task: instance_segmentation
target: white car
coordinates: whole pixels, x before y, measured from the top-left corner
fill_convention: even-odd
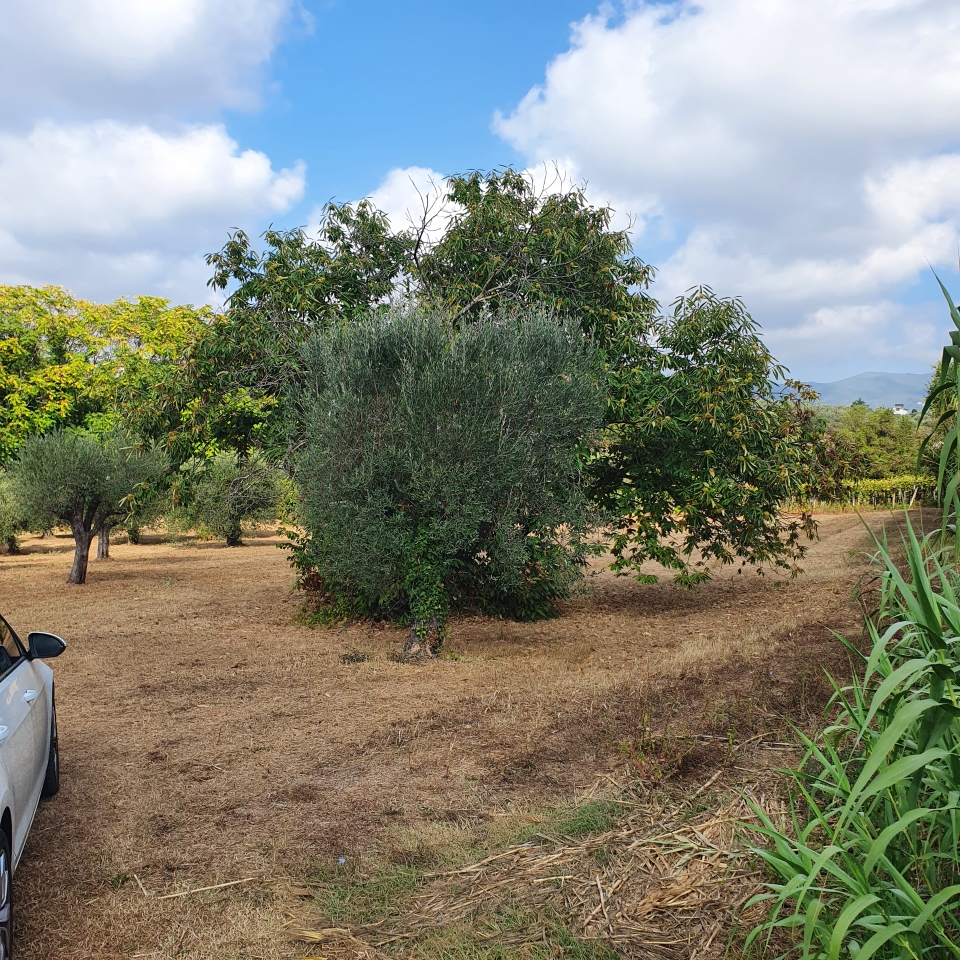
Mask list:
[[[62,639],[50,633],[31,632],[26,649],[4,618],[0,615],[0,960],[10,960],[13,952],[13,910],[12,877],[23,850],[40,798],[52,796],[59,790],[59,755],[53,672],[43,659],[58,656],[67,646]]]

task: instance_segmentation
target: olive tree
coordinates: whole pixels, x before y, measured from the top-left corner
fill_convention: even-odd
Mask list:
[[[541,312],[513,318],[488,316],[455,330],[442,313],[394,310],[319,334],[307,342],[303,356],[304,382],[296,399],[301,443],[295,467],[305,533],[294,545],[294,563],[340,610],[408,616],[413,624],[408,653],[435,653],[442,642],[449,609],[458,601],[523,619],[550,614],[552,600],[566,595],[585,558],[583,537],[590,527],[590,511],[582,485],[581,458],[603,415],[603,386],[593,350],[580,329]]]
[[[242,546],[243,525],[254,525],[276,519],[284,492],[283,473],[273,466],[257,451],[243,458],[232,452],[220,451],[207,458],[195,458],[182,466],[177,494],[181,501],[179,512],[190,524],[212,533],[225,541],[227,546]]]
[[[10,467],[9,474],[12,494],[23,514],[30,517],[37,528],[47,528],[56,523],[68,524],[75,540],[75,556],[67,583],[81,584],[85,582],[91,543],[103,529],[127,514],[139,489],[155,480],[168,469],[168,460],[161,450],[140,443],[119,432],[100,439],[87,432],[73,432],[62,429],[26,440]]]
[[[9,554],[16,554],[20,553],[19,535],[25,528],[27,523],[21,512],[19,504],[12,493],[9,478],[3,472],[0,476],[0,542],[6,545]]]

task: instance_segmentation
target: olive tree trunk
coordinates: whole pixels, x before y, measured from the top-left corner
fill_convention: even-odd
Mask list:
[[[110,559],[110,540],[111,526],[104,526],[99,530],[98,537],[98,543],[97,547],[96,560],[106,560]]]
[[[443,642],[443,631],[436,617],[425,620],[415,620],[403,647],[402,658],[406,660],[429,658],[439,655]]]
[[[82,524],[72,524],[72,530],[75,541],[75,552],[72,569],[67,581],[68,584],[84,584],[86,576],[91,544],[95,534],[93,530],[87,529]]]

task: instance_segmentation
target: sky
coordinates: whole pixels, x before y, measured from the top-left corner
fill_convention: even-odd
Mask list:
[[[508,164],[535,171],[554,163],[631,225],[635,253],[658,270],[654,294],[664,306],[694,284],[743,299],[777,358],[802,380],[827,381],[865,371],[926,372],[938,356],[950,324],[931,267],[960,295],[960,5],[954,0],[720,0],[594,3],[577,0],[488,0],[483,4],[369,0],[0,0],[0,283],[59,284],[90,300],[152,294],[194,304],[212,300],[204,254],[221,248],[231,229],[311,226],[324,202],[372,197],[400,228],[421,191],[453,173]]]

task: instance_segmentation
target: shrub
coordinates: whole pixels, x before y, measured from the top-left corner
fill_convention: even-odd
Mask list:
[[[439,315],[424,311],[391,310],[354,325],[324,332],[309,341],[304,355],[305,385],[297,400],[302,444],[296,463],[305,536],[295,540],[293,558],[303,577],[311,575],[330,599],[345,609],[408,616],[415,622],[410,646],[439,647],[451,604],[467,601],[485,611],[532,619],[550,614],[553,600],[567,595],[586,557],[583,536],[590,527],[588,506],[581,484],[580,455],[603,415],[603,392],[590,347],[580,332],[543,313],[517,319],[486,317],[455,332]]]
[[[179,512],[189,523],[224,540],[228,546],[241,546],[244,526],[254,526],[277,518],[283,493],[283,473],[256,452],[243,459],[233,452],[220,451],[207,458],[197,458],[187,462],[181,469],[182,475],[175,491],[179,504]]]
[[[4,475],[0,473],[0,544],[5,544],[9,553],[15,554],[20,552],[19,535],[26,527],[26,520],[21,515],[19,505],[11,488],[9,479]]]

